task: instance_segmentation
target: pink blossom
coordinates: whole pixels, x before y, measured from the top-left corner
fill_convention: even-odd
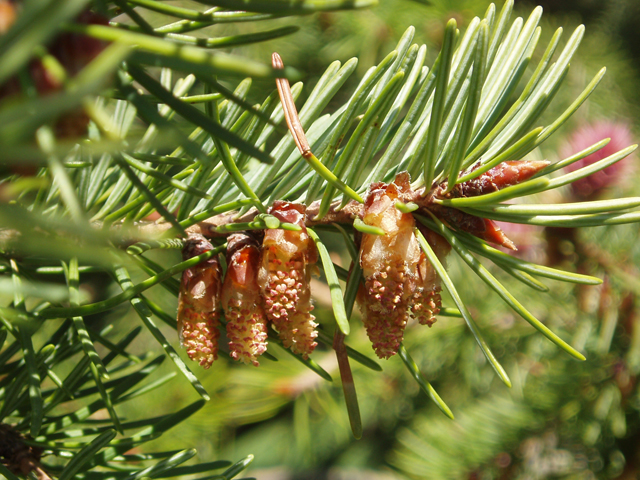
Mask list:
[[[609,156],[628,146],[632,143],[632,139],[629,127],[626,123],[606,120],[584,125],[575,130],[560,151],[563,158],[573,155],[606,138],[611,138],[610,142],[601,149],[565,168],[571,172],[592,164]],[[573,195],[579,199],[587,200],[595,198],[601,194],[603,190],[617,184],[630,173],[631,161],[627,158],[588,176],[572,183],[571,187]]]

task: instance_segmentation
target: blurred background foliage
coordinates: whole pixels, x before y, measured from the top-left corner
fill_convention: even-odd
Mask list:
[[[415,43],[426,43],[429,47],[426,64],[431,65],[440,50],[445,25],[448,19],[455,18],[462,32],[475,15],[482,17],[490,2],[479,0],[436,0],[427,2],[407,0],[381,1],[376,7],[360,11],[326,12],[297,19],[300,31],[291,36],[237,50],[255,59],[267,59],[272,51],[278,51],[288,65],[293,65],[305,72],[305,92],[309,92],[326,67],[334,60],[346,61],[354,56],[359,58],[358,75],[350,78],[346,86],[355,85],[369,66],[375,64],[396,46],[398,39],[410,24],[416,27]],[[579,24],[586,24],[589,33],[581,45],[579,58],[573,60],[568,84],[577,90],[564,89],[565,99],[575,98],[586,78],[590,78],[604,65],[608,70],[608,76],[590,99],[593,118],[598,116],[632,118],[637,117],[637,110],[640,99],[636,85],[640,55],[637,22],[640,18],[640,5],[630,0],[550,0],[546,2],[516,1],[514,14],[526,18],[533,7],[542,4],[545,13],[540,24],[542,28],[541,44],[546,44],[556,28],[561,27],[569,33]],[[290,20],[270,20],[260,24],[238,24],[226,27],[230,33],[249,32],[268,26],[291,25]],[[338,96],[334,101],[338,105],[344,97]],[[586,107],[582,109],[580,118],[584,119]],[[351,89],[345,88],[342,93],[345,97]],[[554,102],[559,111],[563,102]],[[255,97],[261,98],[262,92]]]
[[[508,283],[516,297],[524,298],[536,316],[588,356],[583,364],[573,360],[516,318],[482,282],[457,283],[467,304],[481,316],[490,344],[514,381],[511,391],[498,381],[461,319],[441,317],[432,329],[411,328],[404,342],[418,365],[451,408],[457,419],[447,420],[411,379],[398,356],[382,363],[382,374],[353,363],[365,431],[360,441],[351,436],[340,384],[329,384],[286,357],[275,364],[267,361],[257,370],[220,361],[199,377],[210,392],[216,392],[214,400],[184,424],[172,438],[230,458],[249,451],[256,455],[252,474],[262,479],[424,478],[443,479],[636,478],[640,464],[640,394],[635,380],[640,370],[639,254],[637,225],[585,229],[558,242],[547,240],[556,234],[534,227],[511,233],[525,257],[539,262],[560,255],[562,266],[606,278],[603,287],[583,287],[550,282],[550,293],[538,293],[516,282]],[[304,72],[305,96],[331,61],[359,57],[358,70],[332,102],[339,106],[367,68],[392,50],[408,25],[416,26],[415,41],[429,45],[427,65],[432,63],[439,50],[446,21],[453,16],[462,30],[475,15],[482,16],[489,2],[477,0],[414,2],[409,0],[382,0],[378,6],[364,11],[323,13],[297,19],[299,33],[237,51],[261,61],[277,50],[286,62]],[[565,85],[549,109],[549,117],[562,111],[603,64],[608,69],[604,80],[582,108],[536,155],[555,161],[573,133],[586,124],[607,120],[628,126],[636,140],[640,117],[640,60],[637,24],[640,8],[635,0],[576,1],[544,1],[542,44],[561,25],[567,33],[583,22],[588,29]],[[185,404],[193,392],[173,389],[169,398],[159,399],[157,408]],[[314,285],[319,319],[330,313],[328,294],[319,283]],[[468,269],[451,254],[449,268],[454,280],[469,275]],[[211,26],[218,33],[249,33],[256,25]],[[349,336],[353,347],[365,352],[370,347],[362,329]],[[334,357],[328,349],[318,362],[335,377],[338,372]],[[268,82],[255,81],[251,93],[257,100],[272,88]],[[637,182],[623,181],[615,186],[631,196],[640,194]],[[534,3],[516,1],[514,15],[527,16]],[[346,254],[335,251],[335,262],[347,266]],[[269,21],[259,27],[291,24],[284,19]],[[607,192],[605,198],[620,196],[620,190]]]
[[[418,365],[452,410],[456,420],[447,420],[412,380],[398,356],[382,362],[382,373],[352,363],[365,428],[362,440],[352,438],[340,382],[328,383],[284,354],[276,362],[263,361],[259,369],[222,360],[196,374],[213,399],[167,435],[149,443],[148,449],[169,450],[184,446],[196,447],[201,458],[239,458],[249,453],[256,455],[249,474],[260,479],[380,479],[413,478],[451,479],[636,478],[640,470],[640,391],[636,383],[640,368],[640,246],[636,224],[573,230],[536,227],[510,231],[523,257],[604,278],[602,287],[588,287],[549,281],[550,292],[537,292],[517,282],[509,282],[510,289],[542,321],[588,357],[586,362],[576,362],[514,315],[481,281],[461,282],[470,272],[453,254],[449,258],[449,271],[466,303],[481,320],[487,340],[515,383],[510,391],[496,377],[460,318],[440,317],[432,329],[411,325],[404,343]],[[409,24],[416,27],[415,41],[429,45],[427,65],[431,65],[440,47],[446,21],[453,16],[462,30],[475,15],[482,16],[489,3],[483,0],[380,0],[380,5],[365,11],[323,13],[256,23],[217,25],[196,33],[200,36],[246,33],[295,23],[301,30],[285,38],[230,50],[266,63],[272,51],[278,51],[286,63],[304,73],[304,98],[331,61],[359,57],[358,69],[326,110],[343,104],[365,70],[391,51]],[[531,157],[557,160],[581,127],[605,121],[624,126],[635,140],[640,126],[640,46],[639,34],[640,7],[636,0],[544,0],[542,44],[559,25],[569,32],[582,22],[588,28],[565,85],[546,114],[551,118],[563,110],[603,65],[609,69],[604,81],[574,117]],[[199,396],[182,379],[141,402],[125,402],[118,407],[122,417],[171,413],[194,402]],[[120,309],[92,321],[115,324],[115,335],[139,320],[134,312]],[[320,281],[313,284],[318,320],[331,317],[328,289]],[[638,183],[626,178],[604,192],[600,198],[640,194]],[[338,237],[323,235],[336,264],[348,267],[348,257]],[[316,359],[335,379],[338,375],[335,357],[328,347],[320,346]],[[261,101],[273,88],[272,79],[254,81],[248,100]],[[157,288],[147,296],[167,311],[175,311],[176,299]],[[180,261],[177,251],[156,251],[149,257],[167,267]],[[355,329],[349,338],[352,347],[370,353],[364,329]],[[132,354],[143,355],[157,346],[149,334],[131,347]],[[527,16],[534,4],[516,1],[516,14]],[[160,14],[145,14],[151,25],[164,21]],[[575,193],[568,189],[556,194],[575,201]],[[161,326],[166,338],[176,338],[171,327]],[[194,7],[193,1],[170,1],[172,5]],[[175,370],[167,361],[158,370],[166,374]]]

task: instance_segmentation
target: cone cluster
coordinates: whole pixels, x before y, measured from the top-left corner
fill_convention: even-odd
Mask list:
[[[284,346],[306,358],[314,351],[317,335],[310,297],[310,274],[317,260],[315,245],[305,230],[305,206],[286,202],[275,202],[269,213],[284,222],[301,226],[301,231],[287,231],[280,229],[266,229],[261,245],[256,237],[246,233],[235,233],[228,238],[226,275],[222,283],[219,261],[215,257],[184,271],[179,298],[178,323],[181,341],[191,359],[208,369],[217,358],[220,319],[220,312],[224,309],[230,357],[247,364],[259,365],[258,357],[266,351],[268,321],[272,324]],[[201,235],[190,235],[183,253],[187,259],[213,249],[212,245]]]
[[[262,241],[248,233],[233,234],[228,238],[226,278],[223,283],[217,257],[184,271],[179,302],[178,320],[181,340],[191,358],[207,369],[217,357],[220,311],[224,309],[230,356],[236,360],[258,366],[258,357],[266,351],[268,324],[273,325],[284,347],[306,359],[316,348],[317,328],[310,299],[310,276],[317,260],[316,248],[306,229],[306,206],[277,200],[268,212],[282,222],[299,226],[301,230],[267,229],[261,232]],[[440,260],[445,258],[450,248],[447,242],[434,232],[416,225],[413,214],[400,211],[395,204],[416,199],[408,172],[402,172],[389,184],[378,182],[370,186],[361,215],[364,224],[382,229],[383,235],[362,233],[359,258],[364,278],[358,297],[365,327],[375,352],[381,358],[389,358],[398,352],[408,321],[413,318],[422,325],[432,326],[441,307],[439,278],[420,246],[416,234],[417,226]],[[451,189],[443,182],[435,186],[429,195],[437,200],[484,195],[527,180],[549,164],[545,161],[505,162]],[[515,249],[513,244],[493,221],[428,201],[430,211],[447,224],[492,242]],[[186,259],[214,248],[202,235],[192,235],[183,251]]]
[[[377,183],[372,185],[365,200],[363,219],[365,224],[381,228],[385,235],[363,234],[360,247],[360,263],[366,283],[359,291],[358,299],[363,315],[363,321],[374,350],[380,358],[388,358],[396,354],[403,338],[404,330],[410,317],[416,318],[421,324],[432,326],[440,309],[440,286],[435,270],[421,250],[415,232],[416,223],[412,214],[402,212],[396,208],[395,203],[411,192],[408,173],[398,175],[392,184]],[[447,243],[435,234],[429,232],[427,238],[431,242],[437,242],[443,246]]]

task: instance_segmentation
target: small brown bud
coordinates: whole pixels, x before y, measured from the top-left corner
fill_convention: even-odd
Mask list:
[[[445,199],[470,197],[488,194],[525,181],[550,164],[548,161],[505,161],[475,178],[457,185],[449,192],[445,193],[448,187],[447,181],[436,187],[432,194],[434,198]],[[516,246],[502,231],[494,221],[472,215],[450,207],[434,205],[429,208],[436,216],[451,226],[469,233],[489,242],[497,244],[513,250],[517,250]]]
[[[491,193],[513,185],[521,183],[529,179],[538,172],[550,164],[548,161],[505,161],[487,171],[475,178],[459,184],[453,189],[454,193],[453,197],[471,197]]]

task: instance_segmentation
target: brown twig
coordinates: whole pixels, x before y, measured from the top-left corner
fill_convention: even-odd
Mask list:
[[[359,440],[362,436],[362,425],[360,413],[354,381],[349,362],[346,347],[344,343],[345,335],[337,329],[334,335],[333,348],[336,354],[347,408],[351,427],[354,437]]]
[[[353,200],[340,209],[341,201],[334,202],[328,213],[321,219],[317,218],[320,205],[320,201],[313,202],[307,208],[305,226],[312,227],[318,225],[328,225],[333,223],[346,224],[352,224],[355,219],[362,216],[363,205]],[[228,233],[221,233],[216,231],[217,227],[234,223],[250,222],[260,213],[257,209],[252,208],[241,216],[235,211],[213,216],[186,229],[188,234],[200,234],[206,237],[218,237],[230,235]],[[425,189],[421,188],[403,195],[402,201],[406,203],[413,202],[423,209],[428,209],[433,206],[432,199],[424,195]],[[156,236],[171,228],[170,224],[166,222],[154,223],[139,223],[138,228],[143,235]]]

